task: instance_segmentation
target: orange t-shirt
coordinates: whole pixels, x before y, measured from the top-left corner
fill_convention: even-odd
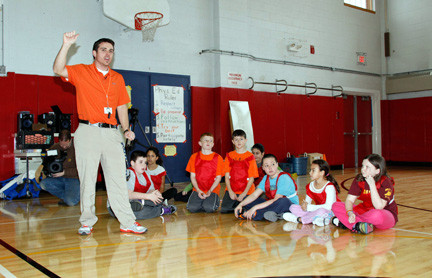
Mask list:
[[[213,160],[215,155],[217,155],[217,161],[216,176],[220,175],[221,176],[225,175],[224,174],[223,169],[224,166],[222,157],[216,153],[212,152],[214,153],[208,155],[204,155],[200,150],[199,152],[192,154],[186,167],[186,171],[197,174],[196,173],[196,168],[195,170],[197,154],[198,155],[200,155],[200,159],[207,161],[209,161]],[[213,191],[214,193],[219,194],[220,188],[220,183]],[[199,181],[197,180],[197,181],[199,185]],[[195,188],[192,189],[195,191]]]
[[[227,154],[227,156],[224,161],[224,173],[228,173],[231,172],[230,162],[228,158],[228,155],[231,159],[235,160],[240,161],[248,159],[250,160],[248,171],[248,178],[255,178],[259,176],[258,173],[258,168],[254,157],[252,153],[248,151],[244,153],[240,154],[235,151],[232,151]],[[247,194],[249,195],[253,193],[255,189],[255,187],[253,183],[251,187]],[[243,191],[233,191],[237,194],[239,194],[243,193]],[[252,157],[253,159],[250,158]]]
[[[105,123],[115,125],[117,124],[116,115],[116,107],[129,103],[130,99],[126,89],[124,80],[122,75],[110,69],[105,76],[100,72],[97,69],[94,63],[89,65],[79,64],[66,67],[68,74],[68,79],[62,78],[62,80],[67,81],[74,85],[76,88],[77,110],[79,119],[88,121],[91,123]],[[108,107],[113,108],[109,119],[103,108]]]

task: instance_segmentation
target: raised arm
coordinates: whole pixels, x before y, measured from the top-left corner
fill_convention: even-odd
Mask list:
[[[72,44],[75,43],[79,35],[74,32],[76,31],[71,31],[73,32],[68,32],[63,34],[63,42],[62,46],[57,55],[54,62],[53,69],[54,73],[66,78],[68,77],[68,73],[66,68],[66,64],[67,54]]]

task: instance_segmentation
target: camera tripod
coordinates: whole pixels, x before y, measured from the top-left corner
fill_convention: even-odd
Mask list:
[[[137,144],[147,149],[153,146],[147,135],[144,130],[138,118],[139,110],[136,108],[129,108],[128,113],[130,118],[129,123],[131,127],[130,129],[134,132],[135,132],[135,128],[137,124],[139,128],[144,136],[146,140],[148,145],[146,145],[142,143],[137,139],[130,141],[127,138],[125,146],[126,153],[127,157],[133,148],[134,148],[135,144]],[[174,186],[173,182],[170,178],[167,171],[166,176],[172,188]]]

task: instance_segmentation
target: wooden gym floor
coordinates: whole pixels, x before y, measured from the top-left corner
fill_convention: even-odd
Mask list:
[[[209,214],[201,213],[189,214],[184,203],[177,203],[178,214],[147,220],[138,221],[149,229],[144,235],[123,234],[119,232],[119,223],[106,212],[106,192],[97,191],[97,213],[99,220],[90,236],[77,235],[79,212],[79,207],[65,207],[57,205],[58,199],[44,193],[39,199],[0,201],[0,274],[7,277],[217,277],[319,276],[394,277],[432,277],[432,261],[430,256],[432,249],[432,214],[431,205],[432,168],[391,167],[389,172],[396,180],[396,200],[399,205],[399,221],[393,229],[382,231],[377,230],[369,235],[353,234],[345,230],[338,229],[331,225],[326,227],[288,223],[282,220],[275,223],[265,222],[238,221],[233,215]],[[357,172],[353,169],[332,171],[339,182],[355,176]],[[298,177],[300,198],[305,196],[304,186],[309,180],[309,176]],[[345,199],[346,191],[342,189],[341,199]]]

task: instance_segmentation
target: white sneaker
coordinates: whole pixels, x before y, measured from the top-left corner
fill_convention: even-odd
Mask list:
[[[78,233],[81,235],[90,235],[93,229],[93,227],[85,225],[83,225],[78,229]]]
[[[312,223],[316,225],[321,227],[326,226],[330,224],[330,220],[329,218],[317,217],[319,218],[314,219]]]
[[[128,228],[125,228],[122,224],[120,227],[120,231],[123,232],[130,233],[141,234],[146,232],[147,230],[148,229],[143,226],[142,226],[137,222],[136,221],[133,225]]]
[[[299,223],[297,219],[298,219],[298,217],[291,213],[288,212],[283,214],[283,219],[289,222],[298,223]]]

